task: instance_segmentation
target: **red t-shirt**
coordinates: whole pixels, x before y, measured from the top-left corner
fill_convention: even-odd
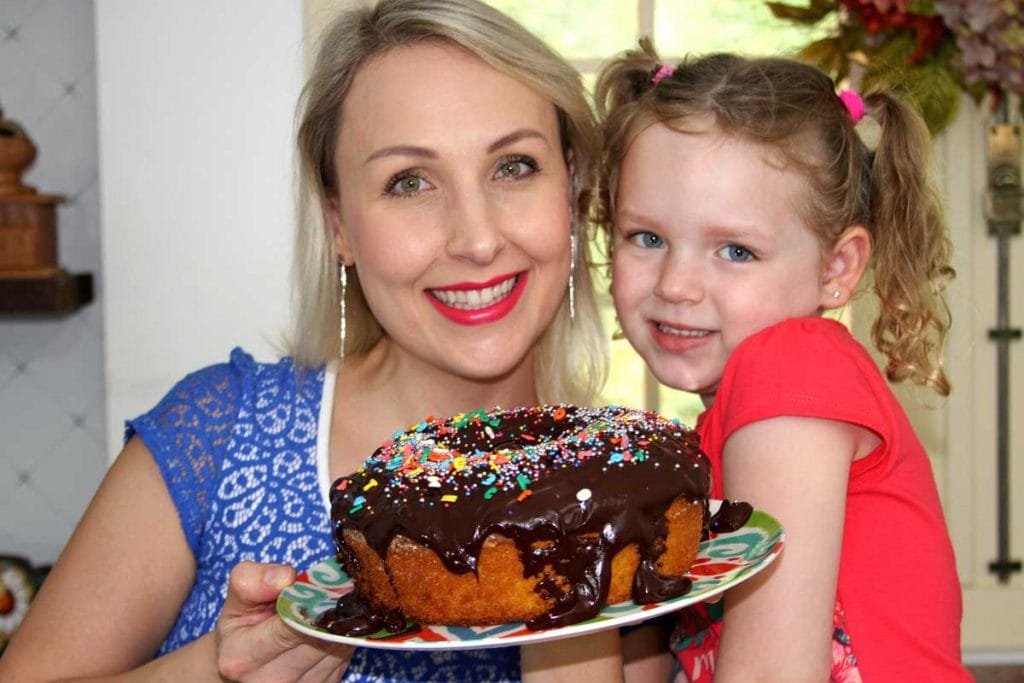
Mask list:
[[[961,591],[951,546],[929,460],[901,406],[868,353],[839,322],[821,318],[803,318],[784,321],[743,340],[730,357],[712,407],[699,417],[697,428],[715,474],[713,497],[722,498],[721,463],[724,444],[730,435],[747,424],[781,415],[839,420],[862,426],[878,434],[882,442],[876,450],[851,464],[837,594],[837,626],[845,613],[845,633],[841,640],[852,670],[851,649],[863,681],[972,681],[960,660]],[[855,680],[856,672],[843,677],[833,665],[834,680]]]

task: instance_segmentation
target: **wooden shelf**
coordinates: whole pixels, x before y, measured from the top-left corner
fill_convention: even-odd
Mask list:
[[[0,314],[68,314],[90,303],[94,296],[92,273],[71,274],[61,271],[47,277],[18,277],[9,273],[0,273]]]

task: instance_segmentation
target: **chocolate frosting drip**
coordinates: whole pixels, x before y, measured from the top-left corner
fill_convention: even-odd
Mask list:
[[[452,573],[474,572],[484,539],[496,533],[515,541],[527,576],[539,576],[547,566],[568,579],[571,588],[567,593],[553,580],[540,581],[539,592],[556,600],[552,610],[527,624],[531,629],[578,623],[596,615],[609,592],[612,557],[625,546],[637,544],[641,561],[633,586],[633,599],[639,603],[658,602],[687,592],[690,581],[661,576],[655,568],[668,529],[663,514],[677,497],[704,502],[710,489],[710,468],[693,432],[657,414],[615,407],[594,409],[566,405],[515,409],[490,413],[478,412],[441,421],[427,420],[383,445],[354,475],[337,480],[332,491],[332,515],[342,563],[354,570],[342,536],[344,528],[357,529],[382,558],[396,535],[403,535],[434,550]],[[363,629],[370,609],[351,615],[332,615],[332,630]]]
[[[725,533],[738,530],[746,524],[752,514],[753,508],[748,502],[729,500],[723,500],[719,509],[711,518],[708,527],[710,531],[717,533]]]
[[[404,616],[399,611],[378,612],[357,590],[340,597],[335,607],[323,613],[319,618],[318,624],[332,633],[342,634],[355,637],[368,636],[384,628],[395,633],[403,629],[406,623]]]

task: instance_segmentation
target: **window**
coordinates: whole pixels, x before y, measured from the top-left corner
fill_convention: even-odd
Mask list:
[[[588,85],[592,85],[597,71],[610,56],[635,46],[640,36],[653,36],[654,44],[668,62],[679,62],[684,55],[726,50],[737,51],[739,46],[752,55],[789,52],[825,34],[821,28],[797,26],[775,19],[762,0],[562,0],[554,4],[546,0],[487,0],[490,4],[514,17],[545,40],[579,69]],[[611,341],[611,369],[609,379],[600,398],[601,402],[652,408],[693,425],[702,407],[697,396],[660,386],[624,338]],[[618,328],[605,274],[600,268],[595,277],[606,331],[615,332]]]

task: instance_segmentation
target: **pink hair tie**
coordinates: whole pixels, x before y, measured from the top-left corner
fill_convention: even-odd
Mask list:
[[[674,66],[666,64],[659,67],[657,69],[651,78],[651,82],[653,86],[657,86],[659,82],[668,76],[671,76],[675,70]]]
[[[862,98],[855,90],[849,89],[839,91],[838,96],[845,107],[851,119],[854,124],[858,123],[863,117],[865,113],[865,106]]]

